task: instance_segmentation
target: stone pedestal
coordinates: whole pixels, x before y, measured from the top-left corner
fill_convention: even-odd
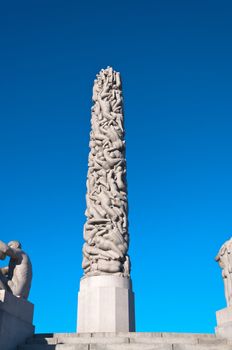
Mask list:
[[[25,339],[33,335],[34,331],[34,326],[32,325],[34,305],[27,301],[21,298],[18,298],[11,294],[3,290],[0,290],[0,350],[16,350],[17,346],[23,343]]]
[[[217,328],[216,326],[215,330],[217,336],[229,339],[232,339],[232,306],[225,308],[216,312],[217,324]]]
[[[78,294],[78,311],[77,332],[131,332],[135,331],[134,300],[134,294],[132,291],[132,284],[129,278],[110,275],[103,275],[101,276],[92,276],[83,278],[80,283],[80,290]]]

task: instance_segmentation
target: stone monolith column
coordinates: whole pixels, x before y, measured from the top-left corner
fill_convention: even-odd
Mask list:
[[[87,189],[86,199],[87,207],[85,214],[87,218],[84,228],[83,263],[84,276],[80,282],[80,290],[78,296],[78,319],[77,328],[78,332],[104,332],[135,331],[134,310],[134,298],[130,276],[130,260],[127,253],[129,244],[128,221],[128,213],[125,152],[123,111],[122,85],[119,73],[109,67],[101,71],[94,82],[93,93],[93,101],[90,138],[90,149],[88,166]]]

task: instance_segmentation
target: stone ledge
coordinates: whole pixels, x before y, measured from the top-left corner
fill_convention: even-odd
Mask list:
[[[172,350],[172,345],[170,344],[91,344],[90,346],[90,350]]]
[[[33,336],[35,338],[40,338],[63,337],[72,337],[79,338],[86,337],[84,338],[98,337],[96,338],[105,337],[127,337],[131,338],[144,337],[153,337],[168,338],[172,337],[179,338],[199,338],[199,339],[203,338],[216,339],[216,335],[213,333],[188,333],[166,332],[110,332],[82,333],[77,332],[79,333],[72,332],[74,333],[38,333]]]
[[[141,332],[121,332],[117,333],[65,333],[43,334],[38,334],[31,338],[25,346],[21,346],[19,350],[232,350],[232,346],[229,342],[229,340],[217,337],[213,334],[175,333],[142,332]]]

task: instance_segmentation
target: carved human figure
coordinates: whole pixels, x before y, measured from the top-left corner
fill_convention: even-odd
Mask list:
[[[92,114],[91,122],[90,143],[90,149],[88,167],[87,188],[86,201],[87,207],[86,212],[87,220],[84,226],[84,235],[85,243],[83,247],[83,261],[82,265],[85,275],[114,274],[128,277],[130,274],[130,262],[127,254],[129,238],[128,230],[127,207],[126,165],[125,156],[125,147],[123,123],[123,103],[120,74],[116,72],[109,66],[106,70],[101,70],[94,82],[93,93],[93,100],[94,104],[91,110]]]
[[[4,260],[6,256],[10,256],[9,265],[0,269],[0,289],[4,289],[7,290],[17,297],[21,297],[27,299],[30,291],[32,276],[32,267],[30,259],[26,253],[22,250],[20,242],[16,241],[12,241],[6,244],[0,240],[0,259]]]
[[[232,236],[230,239],[223,244],[218,253],[215,259],[219,264],[219,265],[222,269],[222,277],[224,282],[225,294],[227,305],[228,307],[232,305]]]

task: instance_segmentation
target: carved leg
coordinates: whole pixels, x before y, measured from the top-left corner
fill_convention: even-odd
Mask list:
[[[9,290],[7,283],[7,279],[6,278],[2,273],[0,270],[0,290]]]

